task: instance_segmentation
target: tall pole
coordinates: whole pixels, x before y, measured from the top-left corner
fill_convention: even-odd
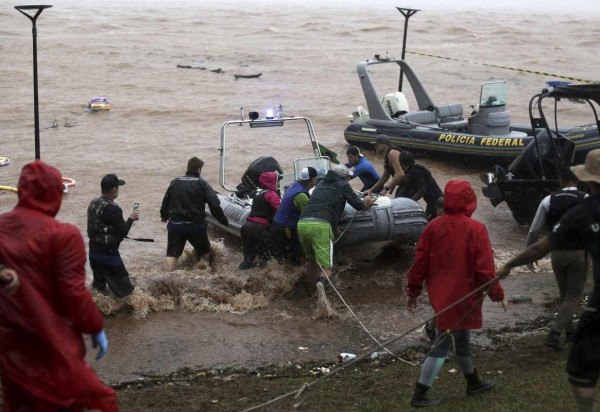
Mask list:
[[[405,19],[404,28],[403,42],[401,59],[404,60],[405,58],[405,54],[407,34],[408,21],[411,16],[421,10],[419,9],[412,9],[400,7],[396,7],[403,15]],[[401,65],[400,72],[398,91],[402,91],[403,81],[403,70]]]
[[[24,5],[15,7],[18,11],[30,19],[32,23],[33,51],[33,69],[34,91],[34,107],[35,141],[35,159],[40,160],[40,147],[39,124],[39,115],[38,92],[37,58],[37,34],[36,21],[38,17],[44,9],[52,7],[51,5]],[[24,10],[38,10],[33,16],[25,12]]]

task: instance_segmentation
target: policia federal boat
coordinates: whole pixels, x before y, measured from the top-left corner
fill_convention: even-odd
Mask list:
[[[484,82],[481,86],[479,101],[470,115],[466,116],[460,103],[444,104],[440,105],[434,102],[417,76],[405,60],[390,58],[380,58],[377,54],[374,59],[358,63],[357,70],[365,98],[368,110],[360,106],[352,115],[351,123],[344,132],[345,139],[351,144],[363,144],[372,142],[380,134],[388,135],[391,143],[401,148],[428,153],[450,153],[477,158],[504,158],[507,163],[518,155],[532,142],[535,135],[542,135],[546,132],[545,128],[515,125],[511,124],[510,113],[507,109],[507,87],[504,81]],[[369,71],[377,65],[394,65],[399,69],[400,85],[404,75],[411,88],[417,107],[410,107],[406,96],[401,90],[382,95],[376,91]],[[560,134],[576,144],[575,151],[584,153],[600,146],[597,124],[558,130]]]
[[[560,167],[583,161],[583,145],[588,151],[598,147],[598,135],[585,146],[558,127],[557,107],[561,100],[572,99],[588,104],[595,118],[595,130],[599,129],[598,109],[600,105],[600,83],[585,85],[562,85],[558,82],[549,82],[555,86],[545,89],[530,100],[529,113],[532,131],[542,129],[544,133],[538,133],[506,169],[496,165],[494,171],[480,176],[486,185],[483,189],[484,195],[489,198],[494,207],[505,200],[516,222],[525,225],[530,225],[541,200],[550,193],[560,188],[558,179]],[[554,99],[555,125],[551,128],[544,113],[543,103],[544,99]],[[581,151],[577,152],[578,147]]]
[[[313,166],[318,172],[318,179],[322,178],[330,168],[330,159],[321,153],[322,146],[317,141],[311,121],[307,118],[268,114],[261,120],[257,112],[250,112],[250,119],[226,121],[221,128],[219,184],[227,193],[217,193],[223,210],[229,221],[229,226],[224,226],[210,215],[210,209],[206,207],[207,223],[240,237],[241,227],[250,213],[253,197],[260,192],[258,180],[261,173],[268,171],[275,171],[279,173],[279,189],[283,198],[286,189],[293,184],[304,167]],[[404,198],[391,199],[387,197],[380,197],[374,206],[368,210],[358,212],[347,203],[339,227],[344,232],[337,246],[349,246],[391,241],[414,242],[427,224],[427,218],[421,206],[413,200]],[[240,181],[236,181],[237,186],[233,186],[225,180],[227,175],[231,181],[231,165],[227,163],[227,156],[231,149],[240,151],[249,146],[260,148],[267,142],[280,141],[279,157],[291,160],[284,170],[274,157],[267,155],[261,156],[252,161]],[[298,153],[292,154],[291,142],[308,152],[302,157],[298,157]],[[286,130],[293,127],[290,139],[285,140]],[[299,133],[307,134],[308,140],[302,139]]]

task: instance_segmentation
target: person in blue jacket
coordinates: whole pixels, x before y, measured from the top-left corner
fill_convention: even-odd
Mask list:
[[[300,215],[308,202],[310,197],[309,191],[316,185],[317,179],[317,170],[312,167],[306,167],[301,170],[297,181],[292,184],[285,192],[280,205],[276,213],[270,230],[272,242],[272,254],[278,262],[282,263],[284,261],[296,266],[301,264],[302,250],[298,236],[297,225]]]
[[[381,189],[381,187],[374,187],[379,180],[380,176],[374,167],[364,156],[356,146],[351,146],[346,153],[348,161],[345,165],[349,168],[354,168],[353,172],[350,179],[359,178],[363,184],[363,188],[359,190],[362,192],[367,190],[373,187],[372,193],[378,193]]]

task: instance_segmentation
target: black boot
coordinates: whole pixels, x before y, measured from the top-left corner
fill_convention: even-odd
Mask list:
[[[411,406],[416,407],[425,407],[434,406],[439,404],[440,400],[433,400],[429,399],[426,395],[430,387],[417,382],[415,386],[415,390],[412,397],[411,402]]]
[[[557,351],[562,351],[566,349],[566,347],[561,337],[561,332],[557,331],[556,331],[551,328],[548,335],[544,341],[544,345],[553,349]]]
[[[480,392],[486,391],[492,389],[495,385],[495,381],[480,381],[477,375],[477,370],[474,368],[473,373],[469,374],[464,374],[467,381],[467,385],[466,394],[469,395],[473,395]]]

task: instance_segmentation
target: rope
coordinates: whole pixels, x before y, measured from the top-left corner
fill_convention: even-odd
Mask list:
[[[256,410],[272,404],[295,394],[302,394],[305,390],[326,378],[348,367],[370,355],[373,351],[371,350],[366,353],[350,361],[345,363],[311,382],[303,384],[301,388],[288,392],[262,404],[245,409],[241,412],[248,412]],[[499,278],[493,278],[484,284],[478,287],[425,321],[420,323],[399,336],[389,340],[380,345],[374,350],[376,351],[406,336],[410,333],[454,307],[462,302],[472,295],[481,291],[487,287],[491,287],[495,282],[499,281]]]
[[[387,352],[387,353],[401,361],[410,365],[415,366],[420,363],[414,363],[401,358],[393,353],[388,349],[382,345],[379,341],[368,329],[358,317],[345,300],[340,293],[335,287],[332,282],[330,278],[326,276],[325,272],[320,264],[319,266],[323,274],[328,281],[333,290],[334,290],[342,302],[369,336],[371,337],[371,339]]]
[[[419,52],[407,51],[406,52],[411,54],[429,57],[460,62],[468,63],[485,66],[504,69],[527,73],[540,75],[570,80],[583,83],[596,83],[595,81],[568,76],[551,73],[547,72],[512,67],[479,62],[462,59],[448,57]]]

